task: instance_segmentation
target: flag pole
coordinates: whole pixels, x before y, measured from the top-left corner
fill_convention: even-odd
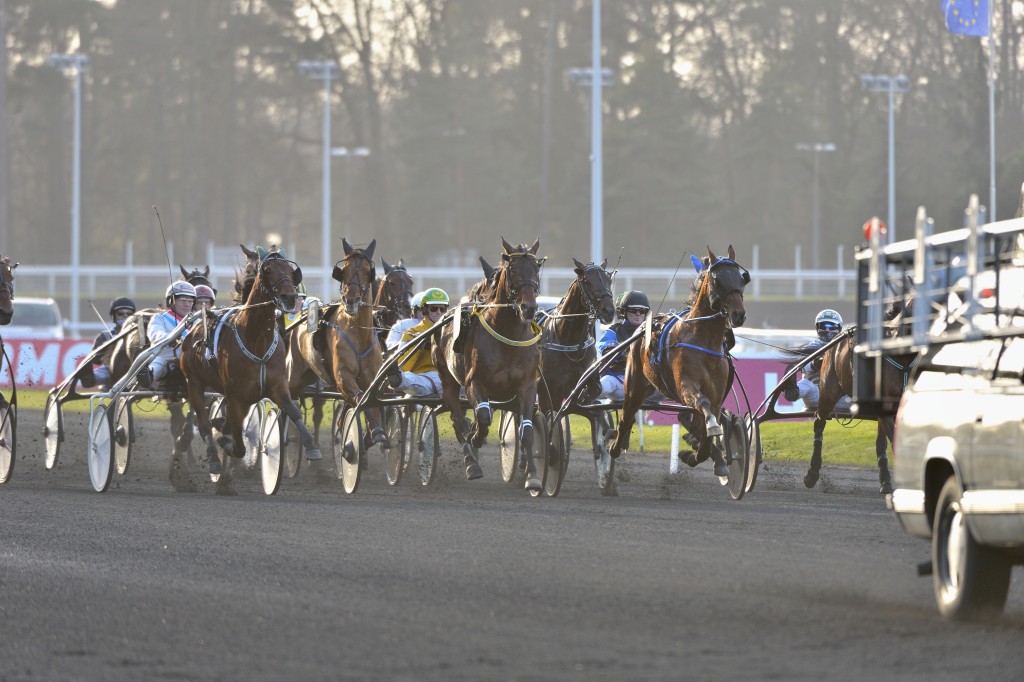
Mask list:
[[[988,67],[989,107],[990,141],[990,201],[988,209],[989,222],[996,222],[996,178],[995,147],[995,104],[994,59],[994,40],[992,15],[994,7],[990,5],[988,13],[988,36],[989,44]]]

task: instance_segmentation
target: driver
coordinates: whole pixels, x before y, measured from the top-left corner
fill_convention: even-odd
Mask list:
[[[148,324],[147,337],[151,345],[165,339],[182,320],[193,311],[197,296],[195,287],[186,281],[175,281],[167,289],[165,295],[165,304],[168,309],[153,318]],[[142,385],[149,383],[149,388],[162,387],[173,384],[177,378],[181,376],[179,361],[180,349],[171,345],[163,348],[150,364],[151,377],[147,377],[145,373],[140,373],[139,380]]]
[[[817,337],[800,348],[798,352],[804,355],[808,355],[819,349],[837,336],[842,329],[844,323],[839,313],[832,309],[824,309],[815,316],[815,328]],[[812,362],[805,364],[802,370],[802,378],[797,383],[799,393],[798,398],[804,401],[805,406],[810,410],[816,409],[819,401],[819,387],[821,366],[823,357],[819,357]],[[842,395],[836,405],[836,411],[849,411],[851,404],[850,396]]]

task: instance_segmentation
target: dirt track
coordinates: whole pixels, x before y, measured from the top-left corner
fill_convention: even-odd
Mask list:
[[[165,477],[170,441],[162,424],[144,423],[131,471],[102,496],[91,491],[85,466],[83,418],[69,414],[67,440],[56,472],[44,472],[38,415],[25,413],[19,428],[19,459],[12,483],[0,489],[5,528],[0,556],[0,600],[4,635],[0,640],[0,679],[445,679],[929,679],[1018,680],[1024,659],[1024,579],[1017,568],[1006,616],[998,622],[956,626],[937,618],[928,580],[914,576],[913,564],[928,557],[927,544],[904,535],[877,495],[872,470],[826,468],[819,490],[804,491],[797,468],[770,463],[752,494],[734,503],[704,466],[668,479],[665,455],[627,455],[629,480],[620,480],[618,498],[600,497],[585,457],[574,455],[564,489],[558,498],[535,499],[500,482],[495,448],[483,452],[484,480],[466,482],[456,452],[446,452],[438,485],[386,487],[376,450],[357,494],[346,496],[337,482],[321,482],[304,473],[267,498],[254,477],[237,479],[239,497],[217,497],[205,481],[197,494],[173,493]]]

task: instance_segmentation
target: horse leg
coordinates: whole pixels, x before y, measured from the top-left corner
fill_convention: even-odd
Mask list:
[[[641,371],[634,369],[635,358],[640,357],[639,351],[635,351],[627,363],[626,371],[624,377],[624,402],[620,421],[617,430],[611,431],[609,435],[614,438],[608,450],[611,458],[618,458],[622,451],[628,449],[632,430],[636,420],[636,414],[642,404],[653,392],[653,388],[646,380]]]
[[[879,472],[880,494],[889,494],[893,492],[892,481],[888,466],[887,451],[887,447],[894,434],[894,417],[879,417],[877,421],[876,450],[876,455]]]
[[[521,416],[520,430],[518,435],[525,461],[527,478],[525,484],[525,489],[531,491],[539,491],[542,487],[542,481],[538,478],[536,464],[533,453],[534,429],[531,419],[536,395],[523,395],[524,391],[520,391],[519,412]],[[484,426],[484,435],[486,436],[486,426]]]
[[[459,444],[466,444],[470,425],[461,406],[460,391],[460,384],[448,373],[449,380],[442,380],[442,391],[443,401],[450,411],[454,430]],[[442,378],[447,374],[447,370],[439,367],[439,374]]]
[[[302,418],[301,411],[297,404],[286,396],[278,404],[299,431],[301,437],[307,460],[312,461],[317,461],[321,459],[321,454],[311,433],[304,423]]]
[[[192,439],[193,423],[193,414],[191,410],[187,418],[182,415],[179,403],[178,409],[171,411],[172,417],[171,422],[172,436],[176,436],[169,468],[169,480],[176,492],[196,492],[197,488],[190,475],[189,468],[184,455],[191,452],[190,443]],[[185,447],[179,447],[179,443],[185,441]],[[177,411],[177,419],[174,418]]]
[[[815,415],[814,424],[814,434],[812,455],[807,473],[805,474],[804,481],[805,487],[809,488],[813,488],[816,484],[819,478],[819,473],[822,462],[822,452],[823,432],[827,419],[821,415],[820,411]]]

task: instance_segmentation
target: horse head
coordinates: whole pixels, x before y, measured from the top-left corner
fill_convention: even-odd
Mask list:
[[[18,263],[11,264],[8,256],[0,256],[0,325],[8,325],[12,320],[14,305],[13,301],[14,297],[14,277],[13,270],[18,267]]]
[[[209,279],[210,269],[208,265],[201,270],[197,267],[190,271],[185,269],[180,263],[179,267],[182,274],[182,278],[194,286],[199,285],[204,285],[210,287],[216,295],[217,290],[213,285],[211,280]]]
[[[346,314],[352,316],[356,314],[360,307],[371,305],[370,297],[373,283],[376,277],[373,255],[376,242],[375,238],[365,249],[354,248],[343,238],[343,247],[345,256],[335,264],[331,277],[340,283],[340,291]]]
[[[592,262],[585,265],[573,258],[578,283],[590,311],[590,315],[598,319],[604,324],[610,324],[614,318],[615,311],[612,288],[612,275],[606,270],[607,264],[607,258],[599,266]]]
[[[532,322],[537,310],[537,297],[540,285],[540,269],[545,259],[538,259],[536,255],[539,248],[539,237],[530,248],[523,244],[514,247],[502,237],[502,265],[493,301],[510,305],[523,322]]]
[[[284,253],[274,247],[270,251],[258,246],[255,251],[249,250],[243,244],[241,248],[255,269],[255,278],[248,302],[252,302],[257,295],[272,303],[285,314],[295,310],[298,297],[297,285],[302,282],[302,272],[297,264],[287,259]]]
[[[394,313],[398,319],[405,319],[412,316],[411,303],[413,280],[407,271],[404,260],[400,259],[397,265],[390,265],[382,257],[381,261],[385,273],[378,292],[376,304],[385,306]]]
[[[708,256],[704,259],[702,272],[703,282],[702,289],[706,288],[711,309],[728,317],[731,327],[740,327],[745,320],[744,290],[750,279],[749,272],[735,261],[735,252],[731,244],[726,257],[718,258],[708,247]]]

